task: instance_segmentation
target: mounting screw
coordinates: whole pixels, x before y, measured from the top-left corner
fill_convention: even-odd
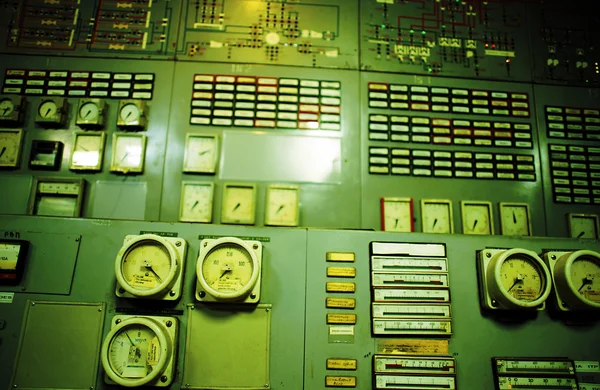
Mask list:
[[[207,242],[204,242],[204,247],[208,246],[207,245]]]
[[[177,241],[176,244],[177,247],[180,247],[182,245],[181,241]],[[162,381],[162,378],[161,379]]]
[[[491,302],[492,306],[496,307],[498,306],[498,302],[496,300],[492,300]]]
[[[169,320],[166,322],[166,326],[169,327],[173,326],[172,325],[172,321],[170,320]]]
[[[251,299],[255,299],[256,298],[256,294],[252,293],[251,292],[250,297]]]
[[[13,388],[17,388],[18,386],[19,385],[15,384],[14,383]]]
[[[35,302],[32,301],[31,304],[31,306],[35,306]]]
[[[99,307],[98,312],[102,312],[102,308],[100,308]]]
[[[195,310],[195,306],[191,306],[191,310]]]
[[[556,259],[556,255],[552,254],[554,255],[551,255],[551,259],[554,260]]]
[[[489,258],[491,257],[491,253],[487,252],[486,253],[486,257]]]
[[[258,244],[254,244],[253,247],[253,249],[256,249],[254,250],[258,249]],[[267,386],[269,385],[264,385]]]
[[[173,297],[176,295],[176,292],[173,290],[171,290],[169,294],[172,298]]]
[[[565,303],[567,302],[562,302],[562,304],[564,307],[568,307],[569,306]]]
[[[81,241],[80,240],[80,237],[78,237],[74,240],[77,242]]]
[[[265,308],[265,311],[268,312],[271,310],[269,308]]]
[[[116,319],[115,324],[119,324],[121,321],[121,319]]]
[[[120,289],[119,287],[119,293],[123,294],[124,292],[125,294],[125,290],[121,287]]]
[[[24,287],[23,285],[21,288],[22,291],[25,291],[26,289],[25,285]]]
[[[93,390],[94,388],[94,386],[90,386],[90,390]]]
[[[161,378],[162,383],[163,382],[166,382],[168,379],[169,378],[165,375],[164,374]]]
[[[199,296],[203,298],[204,296],[205,298],[206,293],[204,291],[200,291],[199,294]]]
[[[189,387],[190,385],[191,384],[187,383],[186,382],[185,387]]]
[[[267,388],[270,386],[268,384],[264,384],[264,387]]]

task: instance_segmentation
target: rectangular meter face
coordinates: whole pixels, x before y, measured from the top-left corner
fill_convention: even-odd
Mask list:
[[[575,371],[573,361],[565,360],[528,359],[522,358],[513,359],[509,358],[494,358],[494,364],[497,374],[502,375],[529,375],[533,374],[538,375],[546,375],[550,376],[557,375],[574,375]]]
[[[498,390],[525,390],[530,389],[553,390],[577,390],[577,385],[575,379],[569,378],[555,378],[533,377],[498,377]]]
[[[373,335],[437,335],[450,336],[452,333],[452,329],[450,320],[437,320],[421,319],[407,320],[379,319],[375,318],[373,321]]]
[[[393,289],[375,288],[373,291],[373,298],[375,302],[444,302],[450,302],[450,294],[448,290],[433,290],[411,289]]]
[[[416,287],[437,288],[448,287],[448,278],[447,274],[404,273],[372,272],[372,287]]]
[[[409,272],[447,272],[447,260],[443,258],[395,257],[371,256],[371,267],[372,271],[386,271]]]
[[[455,374],[456,368],[456,364],[455,359],[447,357],[438,358],[430,357],[413,357],[397,356],[397,357],[381,355],[375,355],[374,360],[374,369],[375,373],[393,374],[413,374],[442,375]]]
[[[419,389],[438,390],[455,390],[456,388],[455,378],[453,377],[420,376],[398,375],[375,375],[375,387],[377,390],[382,389],[411,390]]]
[[[380,303],[372,303],[372,318],[425,318],[448,319],[451,317],[450,304],[432,304]]]

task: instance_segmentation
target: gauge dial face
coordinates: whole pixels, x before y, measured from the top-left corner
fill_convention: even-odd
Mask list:
[[[535,260],[521,254],[516,254],[505,259],[500,268],[501,283],[507,293],[519,301],[526,302],[531,302],[537,300],[543,295],[545,288],[545,283],[543,271]]]
[[[212,220],[212,213],[214,186],[210,183],[184,183],[182,185],[182,197],[180,215],[180,220],[188,222],[197,222],[210,223]]]
[[[127,103],[121,107],[119,114],[120,118],[123,122],[128,123],[137,122],[140,118],[141,111],[139,107],[134,103]]]
[[[112,370],[123,379],[131,380],[144,378],[152,374],[156,369],[160,358],[161,348],[159,340],[154,331],[148,327],[142,324],[132,324],[121,329],[111,340],[108,350],[108,361]]]
[[[0,100],[0,117],[6,117],[10,116],[13,112],[15,107],[14,108],[14,103],[9,99],[4,99]]]
[[[570,270],[570,278],[578,294],[580,294],[583,299],[600,304],[600,260],[592,257],[581,256],[573,261]]]
[[[428,233],[453,233],[452,206],[449,201],[422,201],[422,231]]]
[[[516,236],[532,236],[531,227],[531,223],[530,219],[529,206],[525,204],[504,204],[500,203],[500,213],[502,232],[503,235]]]
[[[101,168],[102,160],[102,154],[104,143],[104,134],[76,133],[75,138],[76,136],[72,154],[71,169],[81,169],[98,170]]]
[[[79,112],[78,114],[80,119],[84,121],[95,121],[98,119],[99,113],[99,109],[97,104],[93,102],[87,102],[80,106]]]
[[[41,103],[38,109],[38,113],[40,117],[45,119],[54,117],[58,113],[58,109],[57,105],[54,101],[50,100],[46,100]]]
[[[382,212],[383,222],[382,230],[393,232],[413,232],[413,216],[412,201],[409,199],[387,199],[383,198],[382,203]]]
[[[122,275],[126,283],[137,290],[149,290],[154,289],[166,283],[171,272],[171,268],[175,266],[166,247],[160,243],[151,240],[141,241],[132,246],[123,256],[121,264],[121,269]]]
[[[22,133],[19,129],[18,131],[0,131],[0,166],[7,167],[17,167],[19,162],[18,158],[20,154],[22,138]]]
[[[201,271],[206,284],[218,292],[230,294],[242,291],[248,289],[248,285],[251,281],[255,265],[251,255],[242,247],[233,243],[227,243],[218,246],[211,250],[204,258]]]
[[[111,171],[130,172],[142,172],[144,164],[145,142],[145,136],[141,135],[131,135],[115,134],[113,140],[113,157],[111,167]]]
[[[298,226],[298,203],[299,199],[298,192],[298,187],[289,186],[291,187],[272,187],[268,188],[265,221],[265,225],[278,226]]]
[[[572,238],[593,239],[598,239],[598,217],[595,215],[569,215],[570,234]]]
[[[184,172],[214,173],[216,167],[218,150],[217,149],[217,139],[213,136],[190,135],[187,139],[185,155],[185,161]]]
[[[240,224],[254,224],[255,218],[255,186],[236,186],[230,185],[225,187],[223,200],[221,222],[225,223]]]
[[[463,234],[485,235],[489,235],[493,234],[493,224],[491,207],[491,203],[487,202],[461,202],[462,212]]]

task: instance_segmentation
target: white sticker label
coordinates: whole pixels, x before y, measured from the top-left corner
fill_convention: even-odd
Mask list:
[[[329,329],[329,334],[339,336],[343,335],[352,336],[354,335],[354,326],[330,326]]]
[[[13,292],[4,292],[0,293],[0,303],[7,303],[9,304],[13,302],[14,294]]]

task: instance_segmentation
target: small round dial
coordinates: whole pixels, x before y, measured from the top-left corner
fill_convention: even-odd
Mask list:
[[[119,112],[120,118],[124,123],[129,123],[138,121],[140,117],[140,110],[138,106],[136,104],[132,103],[128,103],[121,107],[120,114]]]
[[[167,333],[165,326],[160,322],[150,318],[140,317],[134,317],[122,321],[118,321],[117,325],[110,330],[102,346],[102,364],[107,375],[119,385],[128,387],[141,386],[154,380],[163,372],[173,350],[172,342]]]
[[[98,105],[96,103],[92,102],[86,102],[80,107],[79,112],[79,117],[81,120],[88,121],[94,121],[98,119],[99,111]]]
[[[10,116],[13,112],[15,107],[14,106],[13,102],[9,99],[4,99],[0,100],[0,117],[6,117]]]
[[[504,306],[526,308],[535,308],[542,304],[550,294],[550,274],[546,266],[535,252],[522,249],[511,249],[496,254],[489,263],[487,274],[489,287],[494,299]]]
[[[556,289],[563,303],[570,309],[600,309],[600,253],[588,250],[581,250],[568,253],[559,258],[554,269]]]
[[[38,113],[41,118],[51,118],[57,114],[58,110],[58,108],[55,102],[51,100],[46,100],[41,103],[38,109]]]
[[[198,280],[203,289],[217,299],[236,299],[241,298],[248,294],[257,282],[259,269],[257,257],[248,244],[239,239],[230,237],[216,240],[211,243],[205,254],[201,254],[197,264],[197,274]]]
[[[115,272],[119,285],[126,291],[135,296],[151,296],[163,293],[171,287],[180,263],[177,253],[170,242],[159,236],[149,234],[139,236],[129,241],[122,247],[117,256],[115,266]]]

